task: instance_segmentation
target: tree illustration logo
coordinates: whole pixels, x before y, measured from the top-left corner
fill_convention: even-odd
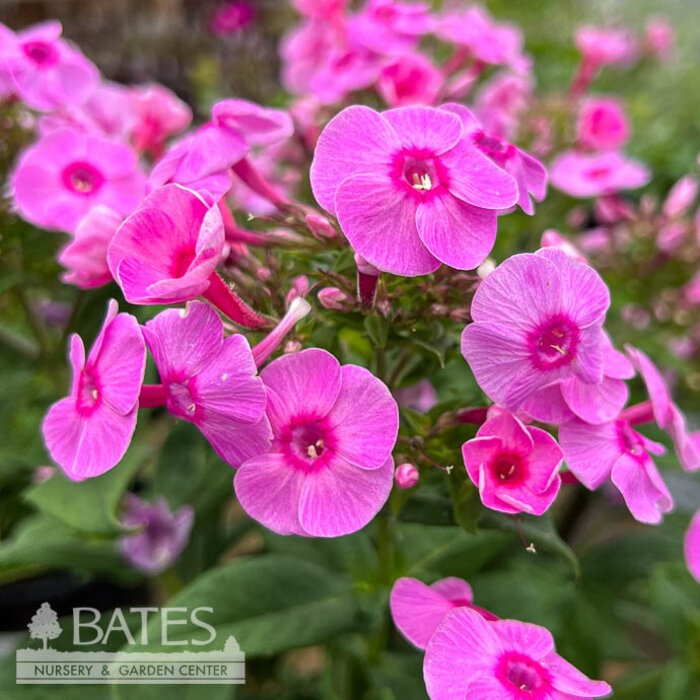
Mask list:
[[[43,649],[46,650],[48,640],[57,639],[63,630],[58,622],[57,614],[51,607],[48,602],[44,602],[31,619],[31,622],[27,625],[32,639],[41,639],[43,642]]]

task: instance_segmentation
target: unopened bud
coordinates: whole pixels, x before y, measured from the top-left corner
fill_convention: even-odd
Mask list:
[[[315,238],[321,240],[330,238],[334,238],[338,235],[336,230],[327,218],[321,215],[313,213],[308,213],[305,218],[305,223]]]
[[[292,282],[292,287],[288,293],[286,299],[286,306],[288,307],[294,299],[305,297],[309,289],[309,280],[304,274],[295,278]]]
[[[691,175],[687,175],[675,183],[668,195],[664,203],[663,208],[664,213],[670,218],[675,218],[684,214],[693,203],[697,196],[699,187],[699,183],[697,177]]]
[[[397,486],[401,489],[409,489],[416,485],[419,479],[419,471],[412,463],[403,463],[396,468],[394,477]]]
[[[354,256],[354,258],[358,271],[363,274],[371,276],[378,276],[382,273],[380,270],[369,263],[363,257],[356,253]]]
[[[318,292],[318,297],[319,301],[324,308],[336,311],[346,311],[351,309],[355,304],[353,297],[336,287],[327,287]]]

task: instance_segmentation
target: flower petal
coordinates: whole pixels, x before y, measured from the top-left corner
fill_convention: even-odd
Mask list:
[[[456,146],[462,136],[462,125],[458,117],[448,112],[425,106],[409,106],[384,111],[381,116],[391,125],[401,141],[402,146],[407,149],[424,150],[428,151],[435,155],[443,154]]]

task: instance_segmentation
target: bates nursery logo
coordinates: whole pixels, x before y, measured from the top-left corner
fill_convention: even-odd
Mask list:
[[[16,650],[16,684],[241,684],[245,682],[245,657],[233,636],[228,636],[221,651],[197,651],[197,647],[210,644],[216,640],[216,629],[205,621],[206,615],[214,614],[212,608],[200,607],[189,610],[183,607],[160,608],[150,607],[128,608],[128,614],[141,616],[141,628],[135,633],[129,628],[123,611],[118,608],[111,612],[107,624],[100,624],[102,614],[95,608],[73,608],[72,651],[59,651],[51,647],[51,642],[65,634],[54,611],[46,601],[39,608],[28,625],[31,639],[39,642],[38,646]],[[172,638],[173,632],[184,625],[189,625],[207,633],[188,640]],[[160,613],[160,637],[149,641],[148,614]],[[109,640],[113,642],[120,634],[125,646],[120,652],[102,651]],[[165,647],[176,647],[173,651],[157,652],[142,651],[151,641]]]

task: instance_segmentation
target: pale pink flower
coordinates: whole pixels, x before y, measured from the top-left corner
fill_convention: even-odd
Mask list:
[[[543,200],[546,195],[547,181],[547,171],[542,163],[522,150],[496,135],[485,131],[477,118],[467,108],[462,105],[452,103],[443,105],[441,109],[449,111],[457,115],[462,122],[466,140],[470,142],[496,165],[511,175],[516,181],[518,188],[518,199],[517,203],[524,212],[531,215],[535,212],[531,197],[539,201]]]
[[[426,413],[438,403],[438,394],[428,379],[425,379],[412,386],[396,389],[394,394],[399,404],[422,413]]]
[[[478,430],[475,437],[462,445],[463,459],[470,478],[478,488],[483,504],[489,508],[511,514],[525,512],[536,515],[542,515],[555,499],[561,484],[558,472],[562,462],[562,450],[550,434],[538,428],[526,426],[516,417],[506,411],[486,421]]]
[[[48,112],[64,107],[79,105],[85,102],[99,82],[99,71],[80,51],[61,38],[62,27],[59,21],[48,21],[28,28],[16,34],[14,43],[8,40],[2,62],[11,75],[17,96],[31,108]]]
[[[514,137],[520,124],[521,117],[531,102],[533,93],[533,80],[528,76],[520,75],[507,72],[499,72],[483,84],[476,95],[474,110],[482,124],[484,129],[505,139],[510,139]]]
[[[276,533],[310,536],[333,537],[352,533],[362,528],[376,515],[387,499],[392,486],[394,467],[391,455],[398,432],[398,409],[386,386],[366,369],[352,365],[341,366],[332,355],[320,349],[308,349],[299,353],[279,357],[260,373],[269,394],[267,412],[273,429],[273,441],[268,453],[246,461],[236,473],[234,484],[239,502],[249,515]]]
[[[431,105],[435,103],[443,86],[444,80],[442,74],[430,59],[422,54],[415,52],[396,57],[386,64],[382,69],[377,80],[377,91],[387,105],[391,107],[397,107],[420,104]]]
[[[659,427],[670,435],[677,455],[682,466],[687,471],[692,471],[700,469],[700,448],[692,439],[687,430],[685,417],[673,401],[666,383],[657,368],[643,352],[627,345],[627,353],[645,383],[651,402],[654,417]]]
[[[588,264],[588,260],[584,254],[577,249],[575,245],[557,231],[553,229],[548,229],[543,232],[540,243],[542,247],[551,247],[559,249],[571,258],[576,261],[584,264]]]
[[[665,448],[636,432],[624,417],[595,425],[574,419],[561,425],[559,429],[559,440],[564,453],[564,459],[570,470],[582,484],[593,491],[609,478],[622,494],[628,507],[634,518],[641,522],[653,524],[661,522],[663,514],[672,510],[674,501],[654,463],[651,454],[659,455],[665,453]]]
[[[575,32],[575,43],[585,61],[595,69],[608,65],[623,63],[627,63],[635,57],[636,47],[634,40],[626,29],[602,28],[590,26],[582,26]]]
[[[535,392],[549,385],[576,376],[585,383],[596,384],[602,380],[604,361],[604,337],[602,326],[610,300],[608,289],[598,274],[590,267],[572,260],[561,251],[545,247],[536,254],[520,254],[506,260],[480,284],[474,296],[471,309],[473,322],[465,328],[462,337],[462,353],[469,364],[480,386],[493,401],[515,411]]]
[[[615,419],[628,401],[629,393],[625,380],[634,376],[634,368],[625,355],[614,348],[608,336],[604,333],[603,379],[597,383],[587,383],[574,376],[541,389],[524,402],[522,409],[535,419],[543,422],[560,424],[576,416],[589,423],[599,423]]]
[[[174,563],[187,545],[194,520],[194,511],[191,506],[185,505],[175,511],[171,511],[165,498],[161,497],[151,504],[128,492],[124,499],[125,512],[120,520],[125,527],[141,530],[135,534],[123,536],[118,544],[125,558],[133,567],[151,576],[159,574]]]
[[[146,180],[138,168],[137,156],[129,147],[101,137],[66,129],[62,129],[41,138],[21,155],[11,178],[11,186],[15,204],[21,216],[37,226],[49,229],[56,229],[72,233],[83,218],[97,205],[104,205],[125,216],[132,212],[146,193]]]
[[[468,8],[445,12],[441,17],[435,33],[440,38],[454,45],[465,47],[475,59],[489,64],[506,65],[520,73],[528,72],[531,60],[523,52],[523,36],[519,28],[510,24],[497,22],[481,7],[473,6]]]
[[[459,269],[473,269],[483,261],[492,248],[496,234],[498,210],[513,206],[517,197],[516,181],[465,139],[460,119],[450,112],[427,107],[398,108],[379,114],[367,107],[353,106],[342,111],[325,128],[319,139],[311,168],[312,189],[317,200],[327,211],[336,214],[343,230],[355,251],[378,269],[400,275],[415,276],[433,272],[443,263]]]
[[[403,490],[411,488],[417,484],[420,476],[418,469],[412,463],[404,463],[397,466],[394,475],[394,477],[397,487]]]
[[[134,146],[137,151],[150,153],[155,157],[160,157],[165,142],[167,138],[184,130],[192,120],[192,112],[189,106],[178,98],[172,91],[158,84],[149,84],[131,87],[132,108],[135,118],[132,134]]]
[[[439,580],[429,586],[414,578],[402,577],[395,582],[391,592],[390,601],[391,612],[394,623],[407,640],[420,649],[425,649],[434,633],[449,612],[457,608],[469,608],[481,614],[486,620],[493,621],[498,619],[495,615],[473,604],[473,593],[470,585],[464,580],[454,577],[450,577]]]
[[[671,24],[665,18],[657,17],[649,20],[645,28],[644,41],[648,50],[661,60],[667,59],[672,52],[675,42],[675,32]]]
[[[236,468],[246,460],[266,452],[271,440],[270,425],[265,413],[266,391],[261,379],[256,376],[257,368],[247,339],[238,333],[224,338],[222,322],[216,311],[204,303],[195,301],[188,304],[184,310],[170,309],[162,312],[144,326],[143,333],[160,375],[162,387],[149,387],[147,405],[165,404],[173,415],[196,425],[222,459]]]
[[[138,323],[134,317],[125,313],[118,314],[117,301],[110,300],[105,321],[86,360],[84,346],[80,337],[74,334],[71,338],[69,356],[73,371],[73,379],[69,396],[52,405],[43,422],[42,431],[47,448],[52,458],[72,480],[80,480],[97,476],[111,469],[121,460],[129,445],[136,425],[139,394],[144,375],[146,358],[145,345]]]
[[[459,608],[448,613],[429,642],[424,661],[424,676],[429,697],[433,700],[522,700],[529,698],[540,700],[573,700],[580,698],[602,697],[611,693],[610,685],[602,681],[592,681],[556,653],[552,636],[545,628],[513,620],[486,621],[479,613],[467,608]]]
[[[694,578],[700,583],[700,511],[698,511],[693,518],[684,538],[684,551],[687,568]]]
[[[675,218],[683,215],[690,209],[698,194],[700,187],[700,183],[697,177],[693,175],[686,175],[676,182],[668,194],[663,206],[663,211],[665,215],[671,218]]]
[[[583,147],[593,150],[613,150],[621,147],[628,141],[630,134],[630,129],[628,121],[623,105],[619,100],[612,98],[591,98],[584,101],[579,109],[577,124],[577,136],[579,144]]]
[[[112,277],[107,260],[108,247],[116,231],[123,221],[123,217],[108,207],[98,205],[85,216],[78,225],[73,239],[63,248],[58,257],[58,262],[66,268],[67,272],[62,275],[62,280],[69,284],[73,284],[83,289],[98,287],[110,282]]]
[[[671,221],[660,228],[656,237],[656,245],[658,250],[668,255],[672,255],[680,249],[688,232],[688,227],[683,221]]]
[[[626,158],[619,153],[613,151],[589,154],[573,151],[566,151],[558,156],[551,165],[550,170],[552,185],[571,196],[581,198],[594,197],[642,187],[650,181],[651,174],[647,167],[636,161]]]

